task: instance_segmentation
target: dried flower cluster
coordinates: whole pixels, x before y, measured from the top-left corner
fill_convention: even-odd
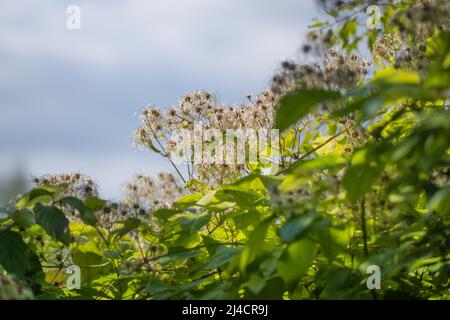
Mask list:
[[[277,97],[269,90],[265,90],[258,96],[254,98],[250,95],[246,96],[250,103],[237,105],[224,105],[218,102],[216,97],[210,92],[193,92],[181,98],[177,107],[167,110],[150,107],[143,110],[141,116],[141,127],[134,134],[134,145],[141,148],[148,148],[161,154],[169,159],[171,153],[180,142],[175,139],[173,133],[186,129],[194,131],[194,124],[201,125],[203,129],[218,129],[224,136],[227,129],[252,129],[256,131],[263,128],[268,129],[273,128],[275,109],[277,102]],[[228,164],[212,164],[207,162],[199,164],[192,163],[187,162],[188,179],[195,178],[213,186],[238,177],[246,170],[245,165],[239,164],[232,165]],[[202,140],[204,150],[210,148],[215,143],[211,137]],[[192,140],[192,149],[195,147]]]
[[[333,175],[326,172],[318,172],[309,176],[307,181],[305,181],[293,188],[286,189],[276,186],[272,186],[269,190],[271,204],[279,211],[281,215],[288,218],[297,215],[306,213],[311,210],[311,199],[317,199],[317,201],[329,201],[329,200],[339,196],[341,188],[342,179],[345,173],[345,169],[342,169]],[[334,213],[339,215],[339,212]]]
[[[130,205],[126,203],[122,202],[110,202],[101,210],[96,213],[99,225],[111,232],[113,230],[118,228],[118,223],[125,221],[129,219],[135,218],[143,220],[149,220],[150,218],[147,211],[137,205]]]
[[[428,45],[426,40],[430,37],[438,30],[447,30],[449,26],[448,22],[450,18],[449,11],[450,9],[448,1],[434,0],[423,0],[416,1],[410,6],[406,8],[404,14],[394,17],[392,24],[397,26],[398,32],[391,34],[384,34],[378,38],[372,50],[373,58],[378,58],[387,63],[394,61],[394,67],[409,70],[421,70],[425,68],[425,56]],[[406,34],[415,34],[415,41],[412,47]]]
[[[448,1],[444,0],[417,0],[412,3],[412,5],[405,8],[404,14],[394,19],[393,23],[398,26],[400,32],[407,32],[414,35],[418,44],[424,44],[427,38],[433,35],[436,28],[440,30],[448,30],[449,26],[448,22],[449,20],[450,5]]]
[[[137,209],[154,209],[169,208],[176,199],[182,194],[182,190],[177,183],[174,176],[170,173],[161,173],[155,178],[141,174],[135,174],[132,178],[124,187],[124,203],[134,207]]]
[[[71,196],[80,198],[84,199],[90,196],[98,196],[98,189],[97,185],[94,180],[87,176],[78,172],[76,173],[71,173],[56,175],[46,175],[38,177],[33,178],[34,183],[38,186],[59,186],[63,187],[61,195],[62,197],[67,196]]]
[[[375,61],[381,61],[386,63],[390,63],[390,61],[396,57],[398,57],[403,45],[403,41],[400,33],[394,33],[392,34],[386,33],[377,39],[372,48],[372,55]]]
[[[322,63],[308,64],[301,64],[293,62],[284,62],[280,72],[273,77],[272,91],[281,93],[297,89],[307,89],[316,88],[332,90],[337,90],[342,89],[349,90],[357,87],[364,78],[367,73],[370,63],[354,53],[348,54],[331,48],[324,53]]]
[[[317,0],[318,5],[329,13],[333,13],[334,22],[340,24],[355,18],[363,24],[367,18],[366,8],[370,5],[380,6],[381,18],[386,20],[392,30],[388,32],[383,32],[376,41],[372,49],[373,59],[383,61],[388,64],[394,61],[394,67],[405,69],[424,69],[426,61],[425,55],[428,45],[426,40],[438,31],[449,30],[450,10],[450,2],[446,0],[420,0],[414,1],[391,17],[384,15],[383,11],[389,12],[389,8],[393,5],[389,1],[375,0],[371,2],[350,0],[345,1],[327,0]],[[319,28],[311,31],[307,37],[307,43],[303,48],[304,53],[320,53],[334,45],[332,23],[328,23]],[[414,42],[412,46],[409,37],[412,33],[414,37]]]

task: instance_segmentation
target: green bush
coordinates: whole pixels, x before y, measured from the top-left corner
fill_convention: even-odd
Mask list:
[[[367,6],[355,0],[338,6],[324,4],[331,20],[314,24],[302,51],[313,57],[313,63],[284,62],[270,88],[241,108],[221,106],[210,93],[194,93],[183,98],[178,109],[167,111],[148,108],[142,112],[143,126],[136,133],[136,143],[167,158],[171,129],[192,127],[195,121],[218,122],[223,130],[241,124],[280,129],[281,169],[271,175],[263,173],[273,165],[265,163],[235,166],[187,164],[186,171],[174,165],[179,178],[163,173],[156,181],[139,174],[127,187],[123,203],[99,199],[94,182],[79,174],[36,178],[37,187],[0,210],[0,273],[12,275],[26,285],[37,299],[398,299],[449,299],[450,245],[450,111],[447,99],[450,93],[450,35],[445,1],[398,1],[383,5],[382,27],[374,30],[358,26]],[[66,267],[77,264],[81,270],[81,288],[72,290],[67,287]],[[381,289],[371,291],[366,284],[369,265],[378,265],[381,271]],[[364,60],[354,51],[365,47],[371,54],[370,62]],[[0,276],[0,292],[6,292],[5,283]]]

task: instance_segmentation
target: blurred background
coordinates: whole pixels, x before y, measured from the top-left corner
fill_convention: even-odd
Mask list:
[[[298,57],[298,50],[312,18],[321,16],[313,0],[121,0],[98,1],[26,0],[0,0],[0,204],[30,186],[32,176],[80,171],[97,180],[102,195],[107,198],[118,198],[123,183],[135,172],[152,173],[172,170],[160,156],[132,148],[132,131],[139,126],[139,109],[151,104],[160,107],[172,107],[186,93],[196,90],[213,90],[223,103],[241,103],[248,92],[257,94],[269,84],[272,75],[283,60]],[[69,5],[78,5],[81,10],[81,30],[70,30],[65,26],[69,15],[65,12]]]

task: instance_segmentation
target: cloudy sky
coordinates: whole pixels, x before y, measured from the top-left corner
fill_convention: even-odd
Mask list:
[[[138,114],[140,109],[150,104],[162,107],[175,105],[180,97],[192,90],[213,90],[223,102],[240,103],[247,92],[257,93],[267,86],[273,73],[283,59],[296,57],[303,37],[312,18],[320,15],[312,0],[119,0],[100,1],[24,0],[0,0],[0,179],[21,161],[27,174],[40,175],[51,173],[82,171],[97,180],[105,197],[118,197],[122,183],[135,172],[154,173],[171,168],[156,155],[134,149],[131,145],[131,133],[139,125]],[[67,30],[67,5],[78,5],[81,10],[81,30]]]

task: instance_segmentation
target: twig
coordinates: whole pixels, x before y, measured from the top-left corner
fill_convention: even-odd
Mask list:
[[[293,166],[294,166],[301,161],[315,152],[334,140],[345,132],[346,131],[341,131],[328,139],[323,143],[316,147],[311,150],[303,155],[293,163],[290,167],[280,171],[275,175],[279,175],[284,173]]]

